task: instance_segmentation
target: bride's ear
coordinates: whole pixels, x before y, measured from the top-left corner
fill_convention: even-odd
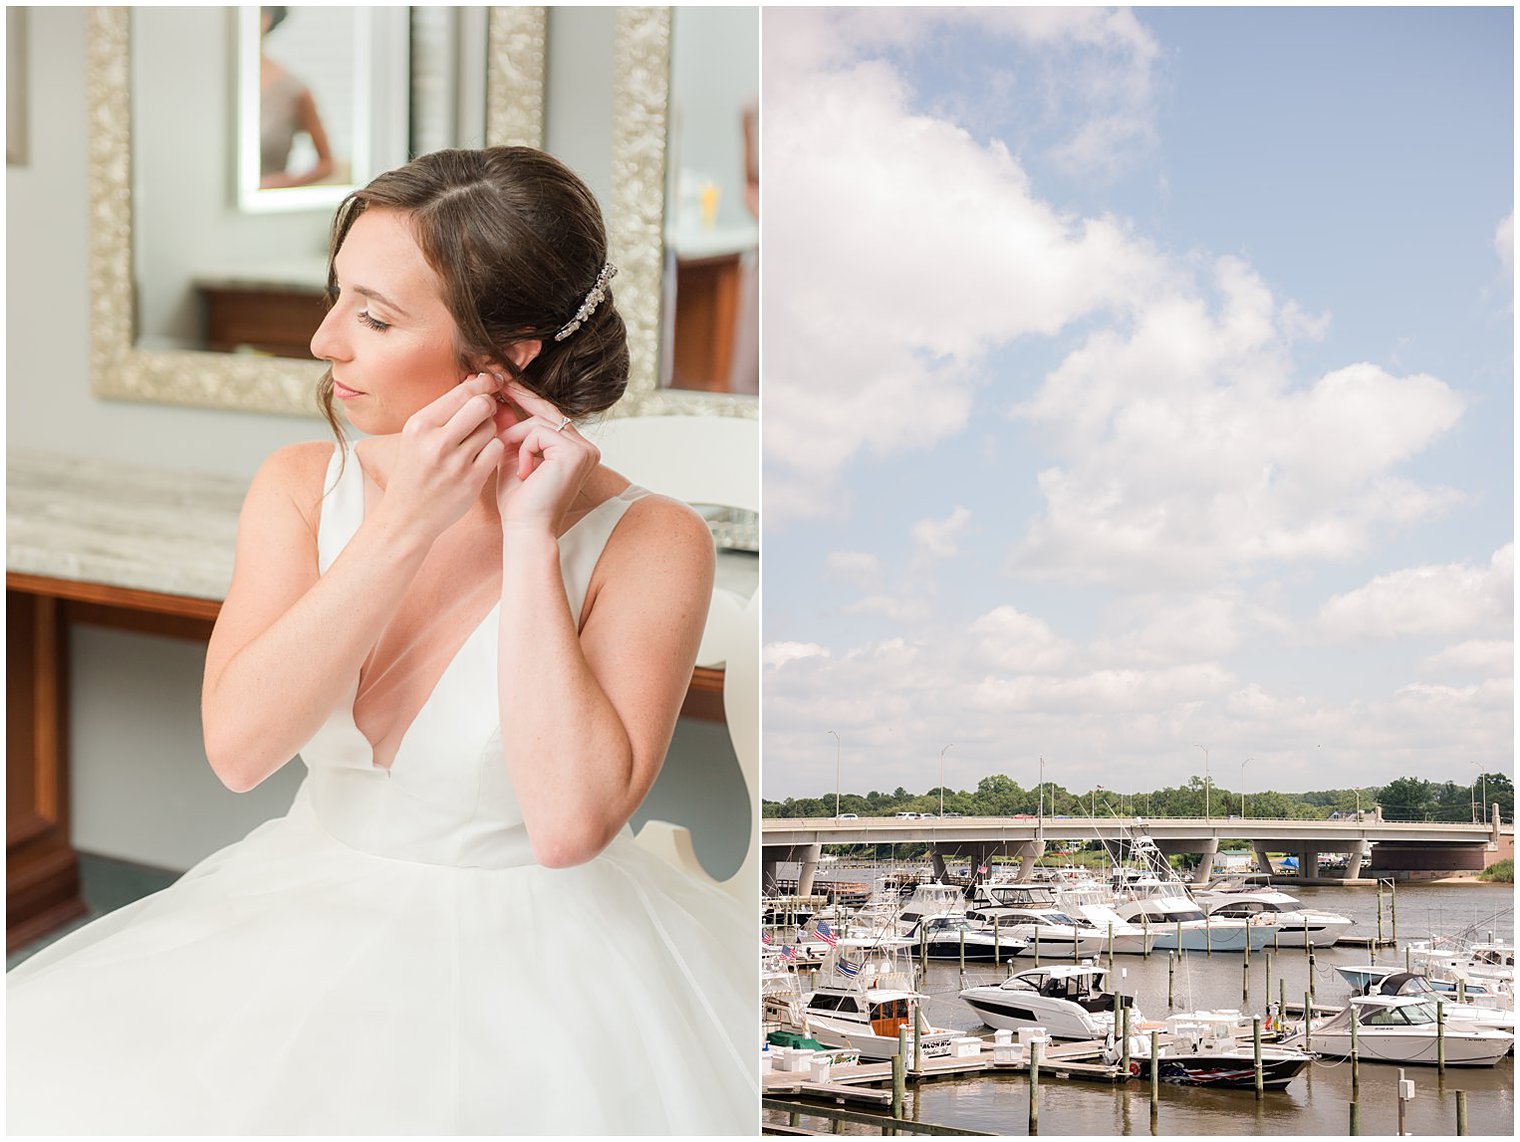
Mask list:
[[[542,343],[539,339],[516,341],[507,348],[507,355],[519,370],[525,369],[539,354],[542,348]]]
[[[524,369],[541,353],[542,343],[539,339],[515,341],[507,349],[505,355],[519,371]],[[474,360],[472,367],[477,372],[507,373],[500,359],[492,357],[481,357]]]

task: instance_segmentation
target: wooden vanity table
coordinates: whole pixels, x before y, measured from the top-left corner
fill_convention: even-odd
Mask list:
[[[69,627],[82,623],[202,642],[208,640],[232,575],[237,519],[247,485],[240,479],[82,462],[77,459],[12,453],[8,461],[7,594],[7,948],[17,947],[84,913],[75,854],[70,842],[69,747]],[[722,669],[695,669],[682,713],[686,717],[723,721]],[[759,578],[753,556],[720,556],[720,582],[750,592]]]

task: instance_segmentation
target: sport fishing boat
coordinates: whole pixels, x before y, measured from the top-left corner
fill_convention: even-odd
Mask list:
[[[1149,926],[1133,923],[1118,912],[1113,891],[1102,883],[1089,880],[1074,880],[1057,886],[1054,893],[1056,907],[1092,926],[1104,935],[1105,950],[1111,947],[1114,953],[1145,955],[1158,945],[1159,931]]]
[[[1081,1039],[1102,1039],[1115,1032],[1116,1013],[1123,1005],[1133,1009],[1133,997],[1113,994],[1107,987],[1108,970],[1093,964],[1059,965],[1018,970],[1000,984],[971,987],[961,991],[959,997],[979,1015],[985,1024],[996,1029],[1044,1028],[1052,1038]]]
[[[1436,1002],[1421,996],[1352,996],[1347,1005],[1321,1025],[1310,1027],[1307,1048],[1319,1054],[1341,1057],[1351,1056],[1351,1012],[1356,1012],[1358,1057],[1365,1062],[1382,1062],[1403,1065],[1436,1065],[1438,1061],[1438,1035]],[[1441,1031],[1446,1066],[1494,1066],[1513,1049],[1514,1035],[1503,1031],[1466,1027],[1450,1022]],[[1305,1047],[1305,1035],[1303,1029],[1284,1038],[1284,1045]]]
[[[1276,940],[1269,934],[1268,941],[1284,945],[1321,949],[1333,946],[1353,921],[1348,917],[1307,907],[1298,900],[1274,887],[1259,873],[1216,880],[1207,889],[1194,890],[1193,897],[1209,917],[1245,919],[1256,925],[1267,926],[1269,933],[1275,930]]]
[[[1166,1021],[1167,1042],[1159,1046],[1159,1078],[1165,1082],[1199,1086],[1255,1089],[1255,1057],[1250,1025],[1238,1011],[1203,1011],[1170,1016]],[[1300,1049],[1264,1042],[1261,1048],[1263,1089],[1280,1091],[1309,1066],[1314,1056]],[[1150,1075],[1150,1036],[1132,1034],[1130,1044],[1130,1076],[1144,1078]]]
[[[802,998],[799,1029],[828,1047],[858,1050],[863,1060],[880,1061],[894,1057],[899,1051],[899,1028],[907,1027],[909,1050],[915,1050],[915,1014],[924,997],[913,985],[911,961],[905,964],[885,949],[864,953],[859,961],[837,952],[825,967],[825,982]],[[928,1058],[950,1056],[954,1040],[963,1036],[963,1032],[942,1028],[926,1027],[922,1036],[922,1054]]]
[[[1116,913],[1129,923],[1150,931],[1154,937],[1153,948],[1161,950],[1243,952],[1247,945],[1255,952],[1271,943],[1273,931],[1262,925],[1253,925],[1246,919],[1218,917],[1210,918],[1188,894],[1185,886],[1151,877],[1129,877],[1116,882]]]

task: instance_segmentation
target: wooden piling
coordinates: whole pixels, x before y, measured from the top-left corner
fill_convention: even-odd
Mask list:
[[[1120,1000],[1121,1005],[1120,1010],[1122,1033],[1121,1066],[1126,1082],[1130,1073],[1130,1020],[1131,1008],[1124,1003],[1121,995]]]
[[[1040,965],[1040,947],[1041,943],[1040,934],[1040,929],[1036,925],[1034,945],[1034,965],[1037,969]]]
[[[1312,1002],[1315,992],[1315,965],[1314,946],[1313,941],[1308,941],[1308,948],[1307,966],[1308,984],[1308,993]]]
[[[1455,1093],[1456,1107],[1456,1135],[1464,1136],[1468,1133],[1467,1106],[1466,1099],[1467,1091],[1458,1089]]]
[[[905,1024],[898,1027],[898,1050],[892,1059],[892,1091],[891,1114],[894,1119],[902,1119],[906,1088],[906,1069],[908,1032]]]
[[[993,919],[994,943],[994,958],[995,966],[1000,966],[1000,936],[999,932],[1000,918],[996,913]]]
[[[1175,1005],[1174,998],[1174,978],[1176,959],[1176,953],[1168,952],[1168,1006],[1169,1010],[1173,1010]]]
[[[1358,1041],[1359,1021],[1355,1003],[1350,1004],[1351,1074],[1352,1097],[1353,1103],[1357,1099],[1359,1092],[1359,1045]]]
[[[1397,945],[1397,921],[1396,898],[1396,881],[1390,879],[1390,916],[1391,938],[1395,946]]]
[[[1160,1093],[1159,1038],[1159,1032],[1153,1029],[1150,1033],[1150,1065],[1151,1102],[1153,1114],[1159,1101]]]
[[[1108,922],[1108,951],[1109,971],[1112,973],[1114,966],[1114,934],[1112,921]]]
[[[1243,962],[1242,967],[1242,1007],[1249,1006],[1249,964]]]
[[[1038,1135],[1039,1099],[1039,1073],[1041,1049],[1041,1042],[1036,1038],[1030,1045],[1029,1090],[1029,1116],[1028,1135]]]
[[[1446,1063],[1445,1058],[1445,1029],[1444,1002],[1438,998],[1436,1002],[1437,1017],[1436,1021],[1437,1037],[1437,1063],[1438,1075],[1444,1076]]]
[[[1383,945],[1384,930],[1383,907],[1383,889],[1380,881],[1377,887],[1377,941],[1379,946]]]
[[[1305,998],[1304,1017],[1305,1021],[1304,1034],[1305,1041],[1304,1046],[1305,1051],[1312,1053],[1311,1036],[1313,1006],[1311,993],[1305,992]]]
[[[1262,1037],[1261,1016],[1253,1016],[1252,1021],[1254,1085],[1256,1099],[1264,1098],[1264,1082],[1262,1052]]]
[[[921,1007],[915,1005],[914,1014],[914,1071],[920,1074],[923,1070],[923,1040],[926,1021]]]
[[[959,955],[960,971],[962,979],[963,988],[965,984],[965,978],[966,958],[965,947],[966,929],[962,926],[959,930]]]

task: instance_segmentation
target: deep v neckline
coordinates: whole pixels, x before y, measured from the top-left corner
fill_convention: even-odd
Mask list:
[[[411,731],[428,711],[467,648],[477,639],[490,621],[499,616],[501,602],[499,596],[447,658],[416,711],[396,736],[389,764],[382,764],[376,760],[377,747],[358,725],[355,708],[362,679],[363,667],[355,674],[355,697],[347,706],[349,720],[355,731],[368,747],[372,767],[391,775],[407,744]],[[580,527],[613,503],[631,502],[630,493],[636,490],[631,481],[623,490],[601,501],[585,512],[558,536],[557,542],[563,544]],[[368,511],[368,483],[373,483],[382,496],[384,492],[358,459],[357,447],[348,454],[358,470],[360,485],[359,518],[354,530],[363,523]]]

